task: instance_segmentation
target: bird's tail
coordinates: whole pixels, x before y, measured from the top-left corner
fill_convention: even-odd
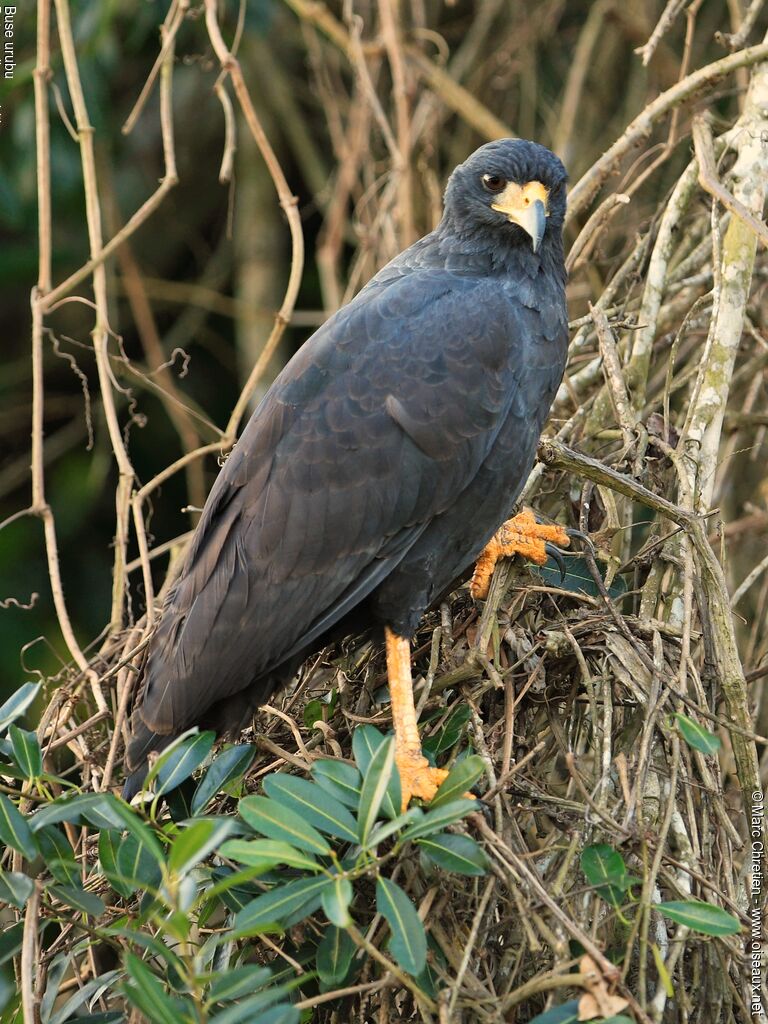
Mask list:
[[[130,801],[141,789],[148,771],[148,760],[150,752],[158,753],[163,749],[174,739],[174,735],[160,735],[151,731],[141,717],[139,711],[135,711],[131,718],[131,738],[127,746],[125,762],[130,773],[125,780],[122,792],[123,799]]]

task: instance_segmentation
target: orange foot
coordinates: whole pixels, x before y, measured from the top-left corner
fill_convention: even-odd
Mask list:
[[[564,528],[538,523],[531,509],[526,509],[504,523],[486,546],[478,559],[470,584],[470,591],[473,598],[482,599],[487,596],[496,563],[501,557],[511,557],[518,554],[528,560],[540,565],[546,564],[547,558],[546,543],[552,543],[560,547],[569,547],[570,540]]]
[[[396,753],[396,762],[400,775],[402,795],[402,812],[407,810],[410,800],[414,797],[427,801],[431,801],[440,785],[449,773],[444,769],[431,767],[425,757],[418,752],[411,753],[406,751]]]

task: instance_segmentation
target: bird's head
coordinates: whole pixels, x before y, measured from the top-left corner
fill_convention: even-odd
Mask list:
[[[495,245],[502,241],[509,245],[529,245],[536,253],[547,235],[560,238],[566,205],[565,189],[567,176],[563,163],[547,148],[530,141],[514,139],[503,139],[483,145],[453,171],[445,190],[445,217],[457,234],[475,235],[491,230]]]

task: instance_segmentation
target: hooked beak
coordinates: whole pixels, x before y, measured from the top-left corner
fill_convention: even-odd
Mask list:
[[[538,252],[546,226],[546,209],[544,204],[541,200],[537,199],[515,217],[515,222],[525,230],[532,240],[532,246],[534,253]]]
[[[492,208],[505,215],[510,222],[518,224],[531,238],[533,251],[538,252],[546,227],[548,190],[540,182],[532,181],[522,186],[512,183],[501,193],[497,202],[492,204]]]

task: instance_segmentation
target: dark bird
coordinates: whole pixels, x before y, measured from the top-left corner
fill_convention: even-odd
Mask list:
[[[449,176],[440,226],[397,256],[305,343],[272,384],[222,469],[208,499],[180,575],[169,592],[147,657],[142,700],[132,714],[125,793],[129,797],[142,786],[148,755],[194,724],[237,735],[276,688],[288,682],[301,662],[333,636],[365,626],[383,629],[404,804],[413,796],[429,799],[446,772],[429,767],[421,752],[411,687],[410,642],[422,615],[481,557],[472,582],[473,595],[483,597],[497,557],[519,553],[543,563],[545,542],[569,543],[561,528],[540,526],[529,511],[506,523],[530,469],[536,445],[566,364],[567,330],[562,229],[566,203],[566,171],[548,149],[528,141],[506,139],[484,145]]]

